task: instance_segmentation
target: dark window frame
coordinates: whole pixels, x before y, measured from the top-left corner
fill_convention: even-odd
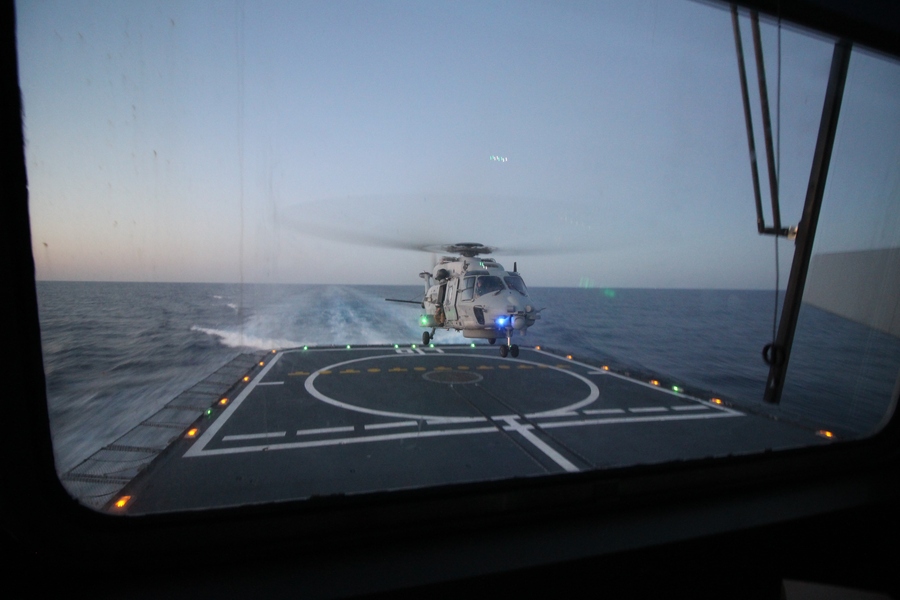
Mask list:
[[[284,582],[284,592],[300,596],[303,590],[329,595],[381,591],[503,573],[541,572],[556,564],[593,560],[626,574],[641,573],[638,563],[690,542],[705,550],[718,547],[702,540],[720,540],[725,549],[739,549],[745,531],[760,532],[754,539],[786,540],[805,523],[870,523],[867,514],[895,525],[900,496],[896,475],[900,462],[900,420],[895,413],[884,428],[871,438],[821,447],[727,458],[633,467],[517,481],[499,481],[187,513],[130,518],[112,517],[84,508],[66,494],[56,475],[49,429],[32,256],[19,89],[17,84],[14,3],[6,0],[0,9],[3,51],[0,78],[5,156],[3,217],[0,222],[0,269],[8,291],[0,296],[11,334],[4,422],[16,424],[0,436],[4,458],[3,544],[15,554],[10,565],[15,577],[38,589],[62,579],[73,588],[109,594],[110,583],[128,584],[133,589],[179,591],[178,584],[226,590],[257,590]],[[813,1],[743,3],[830,34],[849,38],[880,51],[900,55],[900,31],[895,7],[874,2],[858,7]],[[848,571],[863,564],[842,541],[854,539],[850,531],[834,547]],[[814,556],[821,539],[813,537],[785,547],[801,549],[792,564],[803,573],[803,550]],[[705,554],[702,569],[730,560],[726,556]],[[899,585],[895,568],[884,574],[888,587]],[[885,532],[866,531],[863,540],[884,538]],[[403,573],[393,578],[380,570],[392,567]],[[678,589],[676,580],[664,584]]]

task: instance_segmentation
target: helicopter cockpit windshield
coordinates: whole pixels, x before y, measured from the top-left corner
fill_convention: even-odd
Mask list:
[[[476,298],[483,295],[499,291],[505,289],[503,282],[499,276],[485,275],[477,277],[475,285],[475,296]]]
[[[508,288],[516,291],[524,295],[527,295],[527,290],[523,280],[520,276],[513,275],[504,277],[504,280]]]

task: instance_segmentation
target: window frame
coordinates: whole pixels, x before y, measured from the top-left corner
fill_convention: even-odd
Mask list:
[[[725,534],[738,540],[741,531],[839,514],[885,510],[895,518],[900,497],[896,475],[900,466],[900,420],[895,411],[883,429],[869,439],[745,456],[638,466],[530,479],[483,482],[194,512],[123,518],[91,511],[69,497],[56,476],[50,436],[28,210],[27,179],[16,60],[14,2],[2,2],[2,51],[3,142],[7,147],[3,181],[8,183],[0,227],[0,269],[8,291],[0,296],[11,333],[5,422],[15,424],[1,437],[6,480],[1,493],[5,545],[18,552],[13,564],[45,569],[46,580],[55,572],[101,577],[117,571],[147,579],[136,585],[151,586],[153,576],[173,582],[178,577],[158,571],[183,562],[191,567],[175,571],[187,579],[237,581],[242,572],[275,579],[290,574],[294,592],[361,593],[425,585],[595,558],[627,560],[628,554]],[[854,13],[852,7],[825,8],[822,3],[745,3],[771,13],[779,6],[782,18],[833,34],[855,39],[872,48],[900,56],[898,21],[872,15],[876,3]],[[404,576],[393,578],[378,569],[400,564]]]

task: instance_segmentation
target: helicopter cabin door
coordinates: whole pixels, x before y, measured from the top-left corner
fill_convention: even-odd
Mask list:
[[[457,319],[456,303],[457,289],[459,280],[455,278],[452,279],[446,284],[447,288],[443,303],[445,317],[447,321],[456,321]]]

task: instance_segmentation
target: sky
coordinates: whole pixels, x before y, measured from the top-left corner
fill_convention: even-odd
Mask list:
[[[420,284],[417,273],[431,266],[434,255],[408,248],[469,241],[497,247],[500,262],[516,264],[530,286],[559,286],[770,289],[775,285],[775,240],[758,234],[731,17],[726,9],[696,2],[662,0],[655,2],[122,2],[22,1],[15,6],[36,278],[56,280]],[[900,70],[897,63],[866,51],[854,51],[816,247],[820,252],[900,246]],[[782,221],[789,226],[800,219],[831,60],[832,40],[764,21],[762,35],[773,114],[777,116]],[[752,62],[749,19],[741,18],[765,205],[769,206],[758,96]],[[793,243],[780,241],[780,285],[788,279]]]

